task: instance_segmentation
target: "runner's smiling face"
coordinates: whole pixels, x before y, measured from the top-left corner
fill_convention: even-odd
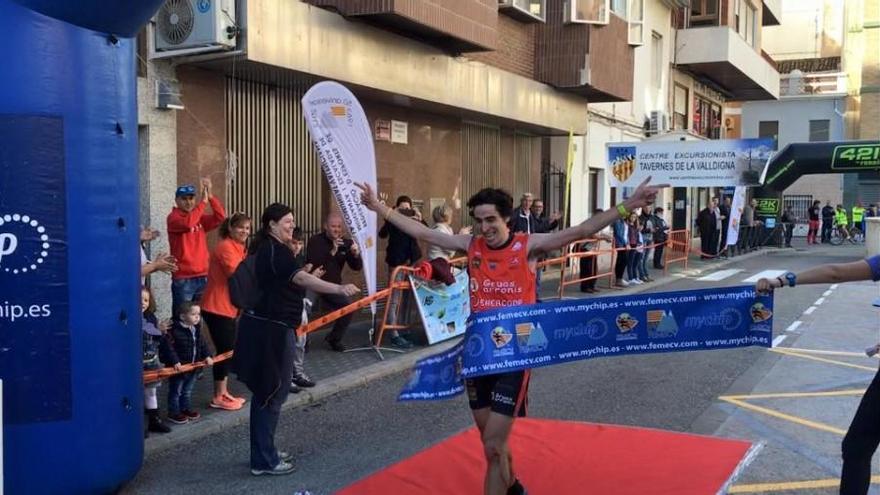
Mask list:
[[[510,233],[507,223],[508,219],[501,216],[494,204],[484,204],[475,206],[473,214],[475,233],[483,236],[490,247],[500,247],[508,240]]]

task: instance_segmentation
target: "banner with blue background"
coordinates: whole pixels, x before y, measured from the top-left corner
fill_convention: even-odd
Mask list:
[[[721,349],[752,346],[771,347],[773,306],[772,295],[756,295],[753,286],[732,287],[547,302],[533,305],[504,308],[471,315],[465,337],[453,348],[417,362],[409,380],[399,396],[399,400],[433,400],[451,397],[463,391],[462,378],[514,371],[599,357],[668,352]]]

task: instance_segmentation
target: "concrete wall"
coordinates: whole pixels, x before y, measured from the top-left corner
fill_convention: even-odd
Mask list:
[[[645,139],[643,127],[652,110],[664,111],[670,117],[669,91],[671,78],[670,65],[674,40],[670,9],[657,0],[647,0],[645,6],[644,44],[634,49],[633,97],[631,102],[589,104],[590,118],[587,135],[575,137],[575,158],[572,172],[571,201],[572,223],[577,223],[589,218],[591,204],[589,179],[591,169],[599,172],[599,197],[597,201],[599,208],[606,209],[611,205],[610,190],[605,172],[606,160],[606,143],[636,141]],[[552,161],[564,167],[567,154],[567,138],[553,138],[551,148]],[[653,31],[661,36],[661,50],[662,55],[659,86],[655,81],[653,74],[656,59],[652,42]]]
[[[160,238],[150,244],[147,251],[148,257],[160,252],[169,253],[166,226],[166,218],[174,204],[174,192],[177,186],[177,110],[160,110],[155,108],[156,78],[175,79],[175,69],[167,62],[158,61],[147,63],[147,77],[139,77],[137,83],[139,131],[139,169],[141,224],[160,230]],[[170,274],[156,273],[151,276],[150,282],[157,305],[159,316],[170,317],[171,311]]]
[[[807,97],[803,98],[787,98],[782,100],[769,102],[747,102],[742,104],[742,138],[758,138],[759,121],[779,121],[779,150],[789,143],[809,142],[809,120],[830,120],[829,141],[845,139],[843,117],[835,113],[835,103],[837,111],[843,111],[844,105],[844,98],[826,98]],[[842,202],[844,174],[830,175],[805,175],[784,191],[788,195],[810,195],[824,203],[828,199],[834,204]]]
[[[844,0],[784,0],[782,4],[782,14],[781,25],[763,27],[763,49],[775,59],[780,60],[841,56],[843,42],[843,8]]]

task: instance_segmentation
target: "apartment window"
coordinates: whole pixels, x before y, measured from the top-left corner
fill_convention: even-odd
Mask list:
[[[779,132],[778,121],[759,121],[758,138],[771,138],[774,140],[773,147],[774,150],[778,150],[778,136]]]
[[[756,34],[757,24],[756,26],[757,13],[756,8],[747,2],[746,1],[745,10],[744,32],[741,33],[748,44],[755,47],[756,39]]]
[[[742,0],[734,0],[734,24],[736,32],[742,34],[742,20],[741,18]]]
[[[691,26],[719,25],[718,5],[718,0],[692,0],[691,4],[689,20]]]
[[[613,12],[623,19],[628,19],[628,0],[611,0],[611,11]]]
[[[663,57],[663,41],[662,37],[659,33],[652,31],[651,49],[652,55],[652,84],[654,88],[659,90],[662,86],[663,66],[664,68]]]
[[[147,77],[147,29],[143,28],[138,34],[136,39],[137,71],[137,77]]]
[[[610,0],[567,0],[568,8],[565,13],[565,23],[605,24],[609,23]]]
[[[686,87],[676,84],[674,90],[674,103],[673,126],[673,130],[687,130],[688,105],[688,90]]]
[[[693,121],[692,129],[698,134],[711,139],[719,139],[721,132],[721,106],[701,97],[696,95],[695,96],[694,102]]]
[[[628,43],[631,45],[640,45],[644,44],[644,0],[628,0],[629,2],[628,8],[629,14],[629,18],[627,19],[629,32],[628,37]]]
[[[809,142],[822,142],[829,141],[830,133],[830,120],[809,120]]]
[[[533,22],[537,21],[541,22],[545,21],[545,8],[546,0],[498,0],[500,10],[516,19],[528,22]]]

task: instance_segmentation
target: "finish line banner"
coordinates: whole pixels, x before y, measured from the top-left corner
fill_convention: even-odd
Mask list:
[[[667,183],[677,187],[725,187],[758,185],[761,174],[773,150],[773,140],[768,138],[751,139],[692,141],[659,141],[616,143],[607,145],[607,167],[610,187],[636,187],[648,177],[655,183]]]
[[[773,295],[756,295],[753,285],[720,288],[548,302],[533,305],[504,308],[471,315],[465,337],[459,344],[449,350],[418,361],[398,400],[432,400],[448,398],[463,391],[463,378],[521,370],[599,357],[759,346],[770,347],[772,338]]]

